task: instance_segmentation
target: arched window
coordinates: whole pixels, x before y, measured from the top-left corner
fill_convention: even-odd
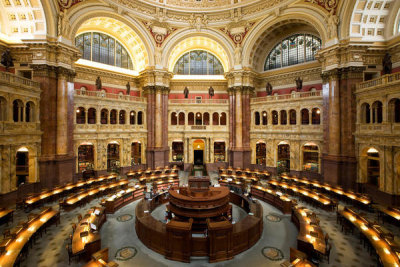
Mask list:
[[[114,108],[112,111],[111,109],[110,116],[110,124],[117,124],[117,112]]]
[[[254,116],[255,120],[255,125],[260,125],[260,113],[259,112],[255,112]]]
[[[132,59],[127,51],[123,45],[114,38],[108,35],[102,33],[94,32],[90,32],[81,34],[75,38],[75,44],[77,48],[81,51],[83,59],[89,60],[101,63],[115,66],[128,69],[133,69]]]
[[[274,110],[273,112],[272,110],[272,123],[273,125],[277,125],[278,123],[278,112]]]
[[[125,124],[126,113],[125,110],[121,110],[119,113],[119,124]]]
[[[172,112],[171,115],[171,125],[177,125],[177,116],[176,112]]]
[[[135,123],[136,112],[135,111],[131,111],[130,114],[130,124],[132,125],[136,124]]]
[[[281,115],[280,119],[281,121],[281,125],[286,125],[287,123],[287,114],[286,110],[281,110],[280,113],[280,117]]]
[[[210,123],[210,116],[208,112],[205,112],[203,115],[203,125],[209,125]]]
[[[194,113],[192,112],[191,111],[188,115],[188,125],[194,125]]]
[[[179,125],[185,125],[185,113],[184,112],[180,112],[179,115]]]
[[[13,121],[16,122],[22,122],[23,120],[23,112],[24,106],[22,101],[18,99],[13,101]]]
[[[370,105],[367,103],[363,103],[361,106],[361,122],[364,123],[370,123],[371,121],[371,117],[370,119],[371,114]]]
[[[269,70],[283,67],[297,64],[309,61],[315,60],[315,55],[317,51],[321,49],[321,39],[313,35],[307,34],[296,34],[286,38],[280,42],[272,49],[267,58],[264,66],[264,70]]]
[[[400,99],[398,98],[394,98],[396,99],[391,99],[389,102],[389,112],[390,122],[399,123],[400,123]]]
[[[101,112],[101,124],[108,124],[108,110],[106,109],[102,109]]]
[[[290,123],[290,125],[296,125],[296,110],[293,110],[293,109],[289,111]]]
[[[174,69],[174,74],[189,75],[220,75],[224,73],[223,67],[219,59],[212,54],[206,51],[200,50],[194,50],[184,54],[176,63]]]
[[[225,111],[224,113],[223,111],[220,116],[220,125],[226,125],[226,119],[227,121],[226,115]]]
[[[372,108],[372,122],[375,123],[382,123],[382,102],[378,101],[377,101],[373,103]]]
[[[5,98],[4,97],[0,97],[0,121],[6,121],[7,119],[7,102]]]
[[[94,108],[89,108],[88,111],[88,124],[96,124],[96,109]]]
[[[202,125],[202,115],[199,111],[198,113],[197,111],[195,119],[195,124],[198,125]]]
[[[35,113],[35,106],[33,102],[29,101],[26,105],[25,110],[25,121],[28,122],[34,122],[35,116],[34,111]]]
[[[213,119],[213,125],[219,125],[219,114],[216,112],[214,112],[212,117]]]
[[[308,125],[309,123],[309,110],[307,109],[302,109],[301,111],[301,115],[302,125]]]
[[[138,113],[137,123],[138,125],[142,125],[143,123],[144,118],[143,117],[143,113],[144,112],[140,111]]]
[[[318,108],[313,108],[312,111],[312,124],[317,125],[321,124],[320,123],[320,109]]]
[[[86,117],[86,113],[85,108],[81,107],[78,107],[76,111],[76,123],[79,124],[84,124],[86,123],[85,119]]]
[[[262,125],[267,125],[268,123],[268,118],[267,113],[268,112],[264,111],[262,113]]]

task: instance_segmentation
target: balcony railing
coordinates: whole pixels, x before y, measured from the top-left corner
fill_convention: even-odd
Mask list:
[[[0,72],[0,82],[4,82],[13,85],[22,86],[20,85],[25,86],[35,88],[38,90],[40,90],[40,83],[29,79],[18,76],[12,73],[6,72]]]
[[[316,97],[321,97],[322,95],[322,91],[312,91],[307,92],[295,92],[290,94],[280,95],[276,95],[261,97],[252,98],[251,101],[251,103],[256,103],[274,101],[282,101],[290,99],[294,99]]]
[[[384,75],[378,78],[360,83],[358,86],[358,89],[363,89],[377,86],[390,84],[400,80],[400,72],[391,74],[387,75]]]
[[[107,93],[103,91],[90,91],[86,90],[76,89],[75,91],[75,95],[80,96],[84,96],[101,98],[112,99],[129,101],[140,102],[146,102],[146,98],[134,96],[123,95],[121,94]]]
[[[171,104],[229,104],[228,99],[170,99],[169,102]]]

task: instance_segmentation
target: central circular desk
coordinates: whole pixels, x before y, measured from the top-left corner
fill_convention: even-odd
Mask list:
[[[178,189],[172,189],[167,193],[160,194],[150,200],[144,199],[139,202],[136,208],[136,217],[135,226],[138,237],[147,247],[163,255],[168,259],[185,262],[190,262],[190,256],[209,256],[209,263],[232,259],[236,255],[252,247],[260,238],[263,230],[262,209],[260,204],[249,201],[246,197],[231,192],[225,187],[211,187],[206,190],[192,190],[182,187]],[[169,202],[168,207],[175,215],[174,219],[165,224],[152,216],[151,212],[160,205]],[[248,212],[245,218],[233,224],[227,219],[231,212],[231,202]]]

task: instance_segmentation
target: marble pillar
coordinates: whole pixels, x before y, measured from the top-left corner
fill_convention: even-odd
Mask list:
[[[323,106],[324,136],[324,149],[322,157],[322,168],[325,181],[332,184],[338,184],[346,188],[355,188],[357,176],[357,163],[355,155],[355,140],[353,134],[355,130],[356,118],[356,104],[354,91],[357,83],[362,82],[362,74],[363,68],[353,67],[336,69],[322,73],[323,83]]]

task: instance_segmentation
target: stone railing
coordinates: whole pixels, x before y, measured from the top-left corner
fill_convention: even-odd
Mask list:
[[[76,96],[93,97],[104,99],[112,99],[125,101],[142,102],[146,102],[146,98],[134,96],[130,96],[121,94],[107,93],[103,91],[91,91],[79,89],[75,89],[75,94]]]
[[[322,91],[310,91],[308,92],[295,92],[290,94],[280,95],[276,95],[261,97],[251,98],[251,103],[271,102],[272,101],[283,101],[291,99],[291,100],[296,99],[300,99],[316,97],[321,97],[322,95]]]
[[[169,102],[169,104],[208,104],[206,105],[215,104],[219,105],[223,104],[227,104],[229,103],[228,99],[170,99]]]
[[[0,70],[0,83],[3,83],[8,84],[14,86],[20,86],[32,88],[37,90],[38,92],[40,89],[40,83],[26,78],[20,77],[12,73],[6,72],[1,72]]]
[[[387,75],[384,75],[378,78],[360,83],[359,85],[358,83],[358,89],[362,89],[369,88],[377,86],[386,85],[393,83],[397,81],[400,81],[400,72],[391,74]]]

